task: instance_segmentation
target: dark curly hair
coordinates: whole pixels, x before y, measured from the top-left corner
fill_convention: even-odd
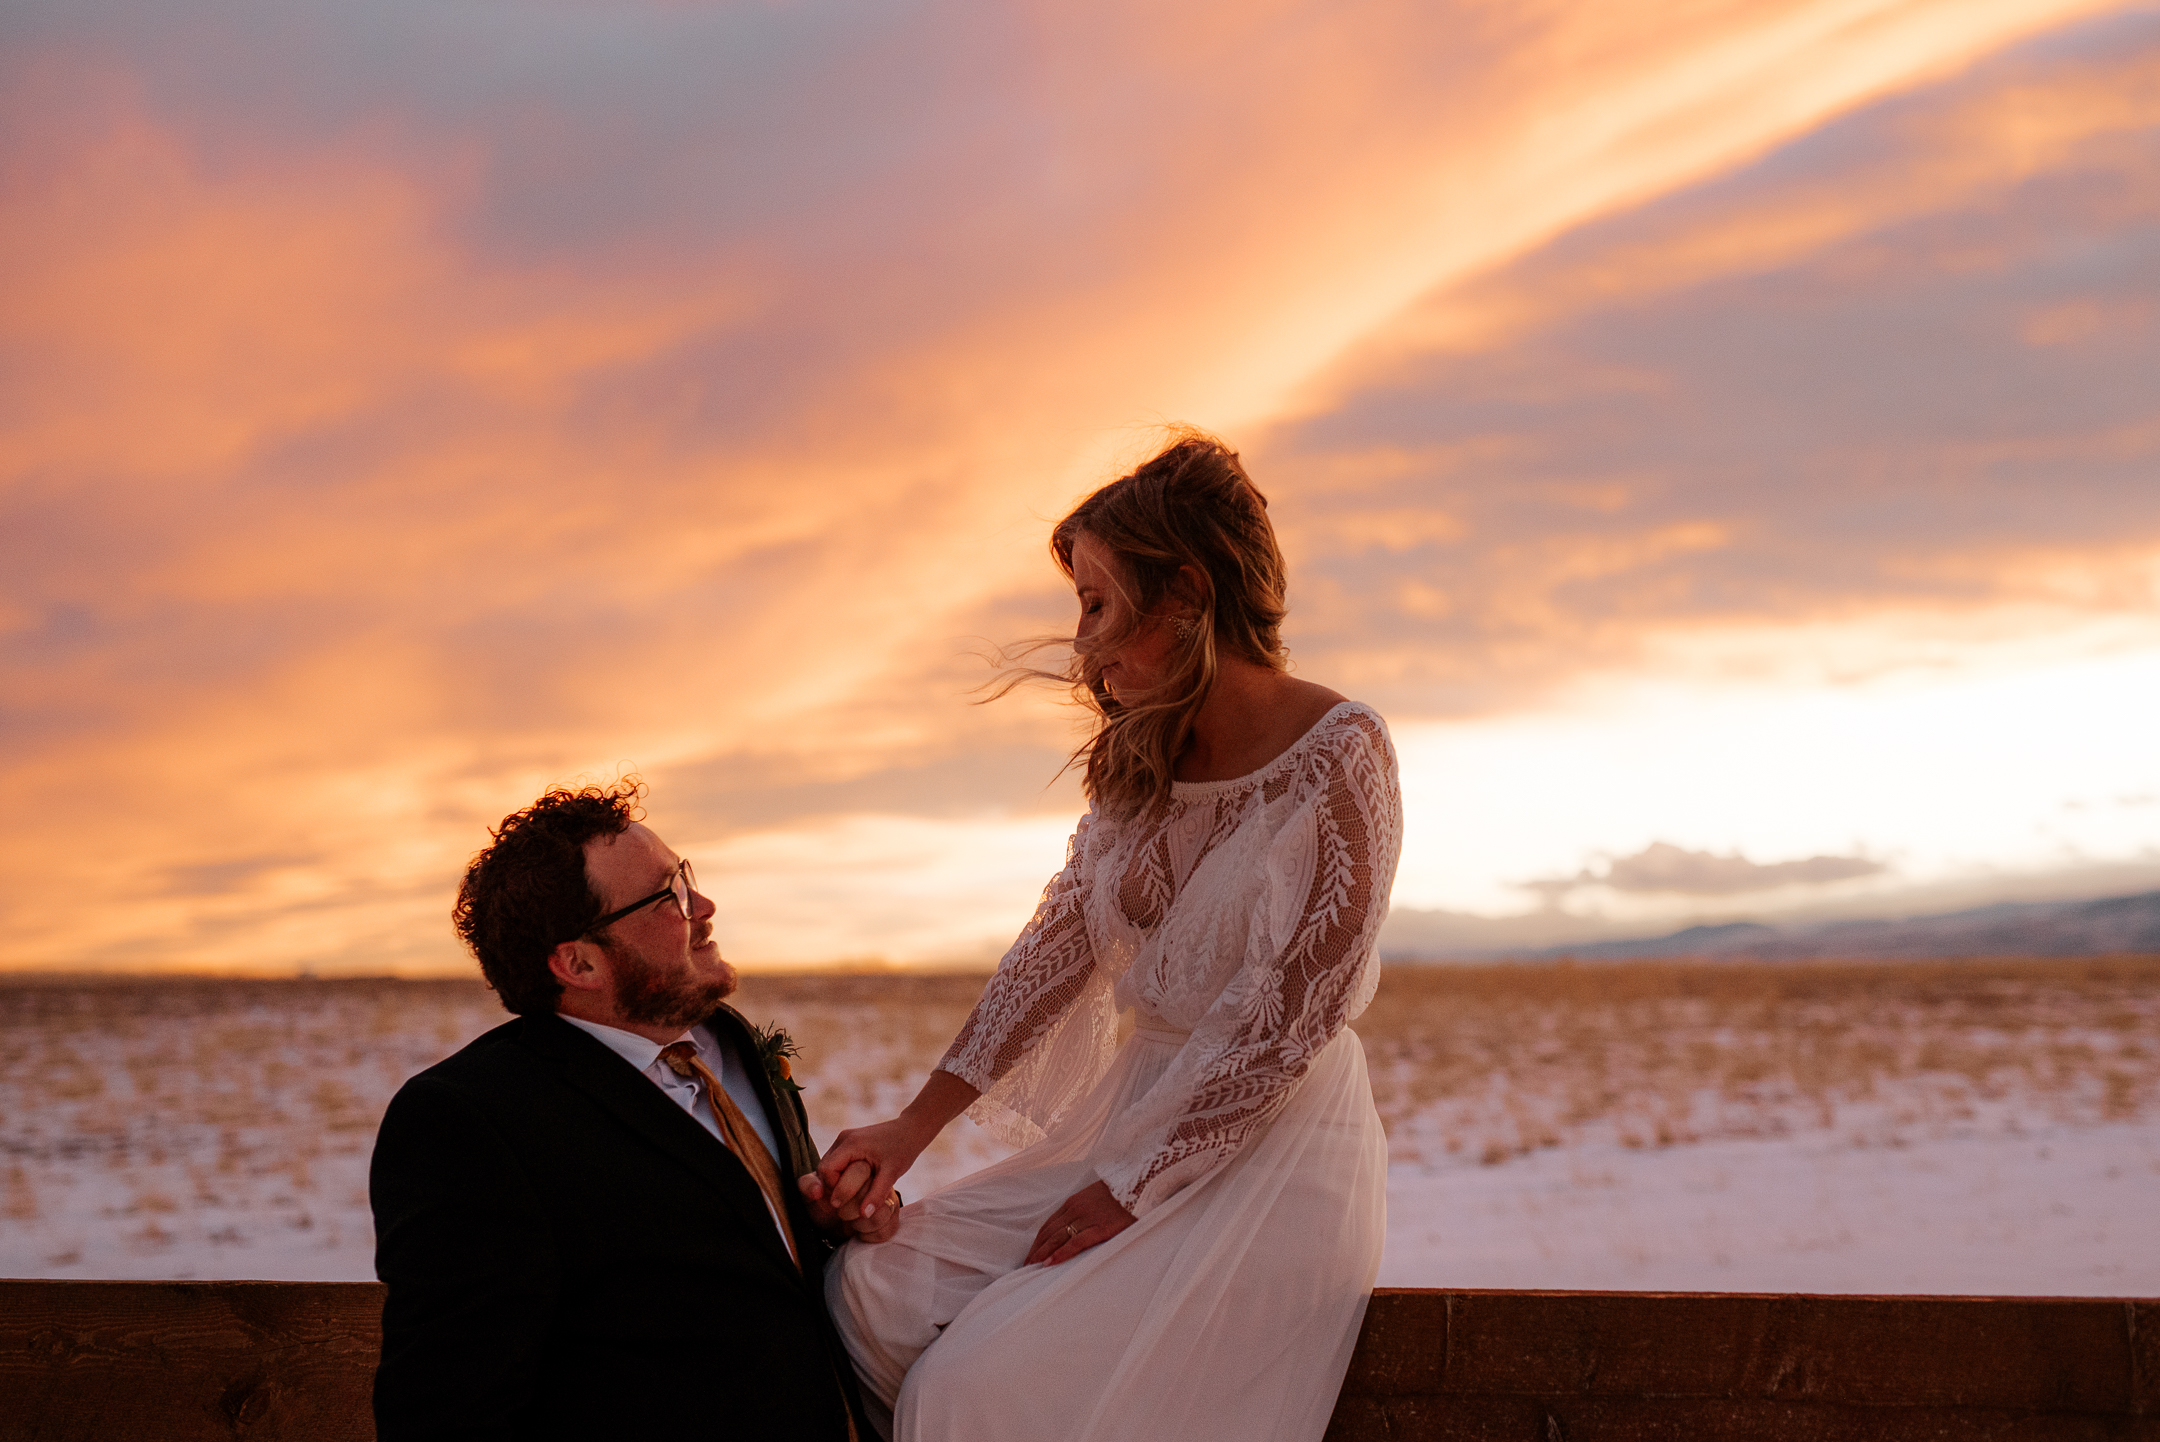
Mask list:
[[[452,914],[455,929],[476,958],[489,985],[509,1011],[520,1014],[552,1014],[563,990],[547,966],[554,947],[577,936],[604,909],[587,876],[583,847],[595,837],[620,834],[641,818],[645,784],[632,774],[607,787],[551,788],[533,804],[508,816],[491,833],[493,843],[475,855],[461,883]]]

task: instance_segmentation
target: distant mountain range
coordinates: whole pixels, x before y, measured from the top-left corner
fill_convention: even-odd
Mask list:
[[[2131,895],[2073,902],[2002,903],[1952,912],[1899,919],[1849,920],[1783,928],[1750,922],[1691,927],[1659,937],[1605,941],[1500,953],[1514,959],[1683,957],[1759,961],[1835,959],[1881,959],[2000,956],[2074,956],[2160,952],[2160,890]]]

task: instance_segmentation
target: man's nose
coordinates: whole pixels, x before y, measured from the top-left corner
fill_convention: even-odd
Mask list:
[[[705,920],[716,914],[718,905],[708,896],[694,889],[691,893],[692,901],[692,921]]]

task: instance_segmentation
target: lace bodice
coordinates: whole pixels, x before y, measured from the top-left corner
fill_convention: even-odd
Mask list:
[[[1055,1125],[1102,1076],[1117,1045],[1115,1011],[1133,1007],[1144,1025],[1192,1034],[1162,1077],[1105,1135],[1097,1173],[1137,1217],[1224,1162],[1281,1109],[1316,1053],[1368,1004],[1377,982],[1376,940],[1400,851],[1402,812],[1394,752],[1380,716],[1361,704],[1338,704],[1288,750],[1257,772],[1231,781],[1174,784],[1169,801],[1122,822],[1089,813],[1080,820],[1060,870],[939,1066],[984,1092],[970,1114],[1013,1142],[1031,1141]]]

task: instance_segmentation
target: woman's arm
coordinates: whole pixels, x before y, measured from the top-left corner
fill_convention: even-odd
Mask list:
[[[867,1196],[861,1215],[873,1217],[890,1190],[938,1134],[1020,1061],[1071,1008],[1093,971],[1094,961],[1084,922],[1086,838],[1092,816],[1085,816],[1068,844],[1067,864],[1050,883],[1028,925],[1008,951],[948,1051],[909,1106],[893,1120],[841,1132],[818,1165],[818,1186],[844,1214],[856,1196]],[[850,1165],[860,1160],[872,1164],[867,1185],[856,1187],[843,1180]]]
[[[985,1093],[1022,1063],[1063,1020],[1088,987],[1094,972],[1094,956],[1086,925],[1085,904],[1088,895],[1086,849],[1093,818],[1092,811],[1081,820],[1068,844],[1067,864],[1048,885],[1032,919],[1009,950],[937,1068]]]

